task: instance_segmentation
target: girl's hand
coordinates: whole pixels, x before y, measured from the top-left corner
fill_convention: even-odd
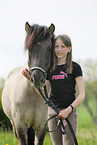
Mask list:
[[[22,72],[23,75],[29,80],[31,80],[31,77],[28,69],[25,68]]]
[[[71,106],[69,106],[69,107],[65,109],[60,111],[58,116],[55,118],[59,118],[63,119],[67,118],[67,117],[70,113],[72,110]]]

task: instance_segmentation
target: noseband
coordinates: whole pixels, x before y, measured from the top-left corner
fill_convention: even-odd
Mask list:
[[[38,70],[42,72],[44,77],[46,78],[47,74],[46,73],[42,68],[38,67],[32,67],[31,69],[30,67],[30,72],[35,71],[33,70]]]
[[[42,72],[44,79],[43,85],[44,85],[46,80],[47,74],[45,70],[40,67],[31,67],[31,61],[30,54],[27,55],[29,55],[29,59],[28,62],[30,77],[32,73],[34,70],[40,70],[38,71]],[[39,87],[41,87],[40,85]],[[33,83],[33,85],[34,85],[34,84]]]
[[[30,68],[30,75],[34,70],[38,70],[42,72],[44,77],[44,80],[43,85],[45,83],[47,75],[46,73],[42,68],[38,67],[34,67]],[[40,86],[39,85],[39,87],[40,87]]]

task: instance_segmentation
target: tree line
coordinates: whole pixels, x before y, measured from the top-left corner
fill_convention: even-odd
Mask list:
[[[93,122],[94,122],[96,129],[97,127],[97,60],[93,60],[89,59],[84,61],[78,61],[80,62],[82,66],[84,79],[85,85],[85,98],[84,103],[91,117]]]

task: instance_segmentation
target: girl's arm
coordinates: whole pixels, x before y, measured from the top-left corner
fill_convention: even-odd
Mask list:
[[[78,92],[78,96],[75,100],[71,105],[75,108],[80,105],[83,101],[85,97],[85,93],[84,84],[83,78],[84,77],[80,76],[75,79],[76,81]]]
[[[85,97],[85,93],[84,84],[83,78],[84,77],[80,76],[75,79],[76,81],[78,92],[78,96],[77,97],[71,105],[75,108],[80,105],[83,101]],[[71,111],[72,113],[72,109],[70,105],[69,107],[61,111],[60,112],[57,118],[62,118],[62,119],[67,117],[68,116]]]

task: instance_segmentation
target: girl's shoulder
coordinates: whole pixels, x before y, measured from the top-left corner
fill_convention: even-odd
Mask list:
[[[83,74],[82,69],[79,63],[78,63],[74,61],[72,61],[73,73],[74,75],[75,73],[75,77],[80,76],[84,75]]]
[[[80,67],[81,68],[80,64],[74,61],[72,61],[72,64],[73,68]]]
[[[75,66],[80,65],[78,62],[72,61],[72,64]]]

